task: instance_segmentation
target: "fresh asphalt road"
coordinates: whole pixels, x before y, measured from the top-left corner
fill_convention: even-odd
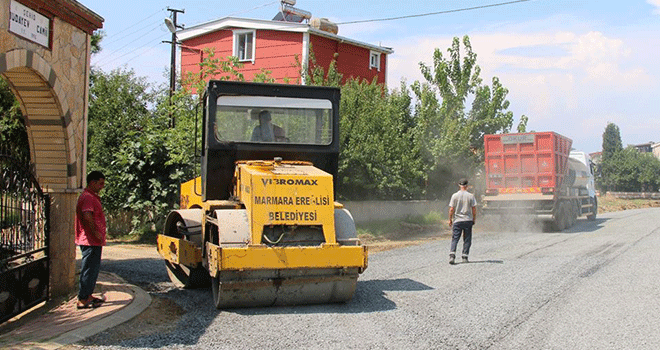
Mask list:
[[[475,231],[470,263],[452,266],[447,263],[449,241],[445,239],[410,247],[371,254],[368,268],[360,277],[354,299],[345,304],[220,310],[213,309],[210,290],[178,290],[169,283],[164,266],[152,248],[135,249],[108,247],[104,252],[103,270],[113,272],[159,297],[171,298],[186,311],[174,331],[108,344],[100,334],[86,348],[97,349],[156,348],[179,349],[517,349],[660,349],[659,321],[660,317],[660,208],[606,213],[593,222],[581,219],[570,229],[559,233],[487,231],[481,227]]]

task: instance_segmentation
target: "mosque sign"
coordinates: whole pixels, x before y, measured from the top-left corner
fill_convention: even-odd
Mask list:
[[[10,16],[9,31],[21,37],[41,45],[45,47],[49,47],[50,27],[50,19],[14,0],[12,0],[10,7]]]

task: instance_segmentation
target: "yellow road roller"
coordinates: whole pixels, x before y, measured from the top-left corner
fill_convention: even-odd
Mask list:
[[[345,302],[353,297],[359,276],[367,267],[368,249],[358,240],[352,215],[335,200],[339,151],[339,88],[218,81],[210,81],[205,92],[202,123],[201,176],[181,185],[180,209],[168,213],[163,233],[158,236],[158,252],[164,259],[168,273],[173,283],[186,289],[211,285],[214,303],[217,308],[310,304]]]

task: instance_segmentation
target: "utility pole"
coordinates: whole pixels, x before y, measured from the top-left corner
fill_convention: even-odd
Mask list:
[[[170,115],[170,128],[175,128],[175,117],[172,110],[172,102],[173,94],[175,90],[176,78],[176,46],[177,42],[176,29],[183,29],[183,26],[177,24],[177,13],[184,13],[184,10],[173,9],[168,7],[167,10],[171,12],[171,19],[166,17],[165,23],[169,30],[172,34],[171,45],[171,56],[170,79],[169,102],[170,109],[169,113]]]

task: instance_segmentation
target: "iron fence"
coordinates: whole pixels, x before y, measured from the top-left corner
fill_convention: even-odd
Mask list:
[[[49,196],[42,191],[33,174],[25,164],[5,150],[0,149],[0,322],[3,322],[41,302],[47,300],[49,291],[49,258],[48,254],[49,240]]]

